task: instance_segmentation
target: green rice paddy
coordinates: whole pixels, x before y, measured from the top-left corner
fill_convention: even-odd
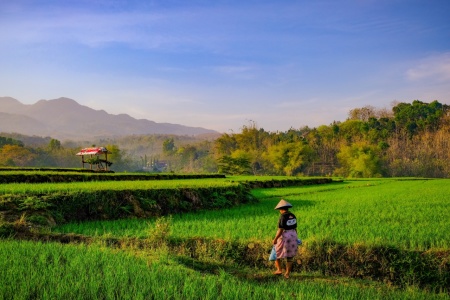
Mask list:
[[[448,292],[426,291],[413,286],[401,289],[378,282],[326,276],[315,273],[295,273],[289,280],[273,276],[270,270],[252,268],[248,266],[229,265],[221,261],[197,260],[175,255],[163,246],[155,250],[110,248],[100,242],[87,245],[82,245],[7,240],[0,240],[0,299],[450,299]],[[357,244],[390,246],[406,250],[450,249],[450,179],[374,179],[369,180],[350,180],[337,183],[311,186],[262,189],[256,189],[251,192],[260,202],[222,210],[177,214],[171,215],[171,237],[180,238],[203,237],[248,243],[255,241],[269,245],[275,234],[279,212],[273,209],[282,197],[293,204],[293,210],[299,221],[298,234],[306,245],[317,240],[326,239],[349,245]],[[204,186],[208,184],[233,185],[245,178],[229,178],[225,180],[213,179],[151,182],[115,182],[55,184],[18,184],[0,185],[0,193],[36,193],[41,189],[47,191],[87,189],[121,189],[125,186],[131,189]],[[97,221],[67,224],[52,228],[52,232],[77,233],[89,236],[147,238],[157,219],[150,218],[107,221]]]
[[[0,184],[0,194],[18,194],[62,192],[79,191],[114,190],[123,190],[162,189],[185,188],[191,187],[193,188],[204,187],[220,187],[235,186],[239,183],[228,180],[218,179],[185,179],[183,180],[170,180],[126,181],[110,181],[59,183],[40,183],[34,184],[22,183]]]
[[[215,271],[206,271],[187,261],[179,260],[167,254],[163,249],[149,255],[130,254],[126,252],[108,249],[100,246],[68,245],[35,242],[3,241],[0,245],[0,276],[2,284],[0,288],[0,299],[173,299],[306,299],[310,300],[321,299],[448,299],[445,294],[432,294],[413,288],[401,290],[375,283],[326,277],[313,274],[299,274],[297,279],[287,280],[260,271],[251,278],[247,278],[232,270],[215,266]]]
[[[183,238],[194,236],[232,240],[270,242],[276,230],[278,212],[273,209],[281,197],[293,204],[293,210],[299,221],[298,234],[306,243],[310,240],[327,238],[345,244],[390,245],[403,249],[426,250],[432,248],[450,249],[450,180],[372,180],[364,181],[358,180],[339,183],[311,186],[264,189],[253,190],[253,194],[259,199],[260,203],[243,205],[233,208],[216,211],[207,211],[174,215],[172,219],[172,236]],[[153,224],[154,219],[134,220],[100,221],[69,224],[55,228],[59,232],[71,232],[96,236],[107,235],[121,237],[146,237],[148,228]]]

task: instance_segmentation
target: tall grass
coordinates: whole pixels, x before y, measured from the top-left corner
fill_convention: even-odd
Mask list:
[[[292,177],[280,176],[261,176],[257,177],[253,176],[234,176],[225,178],[207,178],[158,180],[135,180],[137,179],[121,180],[93,181],[78,181],[74,180],[69,182],[33,183],[31,184],[26,182],[16,183],[0,183],[0,195],[9,194],[46,193],[72,191],[113,190],[136,189],[162,189],[185,188],[208,187],[220,187],[235,186],[242,182],[254,181],[261,182],[276,180],[277,181],[292,180]],[[125,174],[103,174],[100,176],[111,177],[121,177],[126,178],[132,176],[132,172]],[[31,175],[27,173],[24,174],[20,173],[25,179]],[[92,174],[86,174],[82,176],[94,177],[98,175]],[[296,180],[301,181],[309,179],[296,178]],[[70,173],[63,173],[62,176],[72,175]],[[47,174],[37,172],[36,175]],[[151,178],[151,176],[140,175]],[[1,177],[3,172],[0,172]]]
[[[68,245],[12,241],[3,241],[0,245],[0,299],[313,299],[448,299],[446,295],[430,294],[414,289],[402,291],[370,283],[349,280],[341,281],[332,278],[310,275],[295,275],[302,280],[294,282],[274,277],[268,272],[256,274],[250,279],[217,267],[201,270],[185,261],[175,259],[168,256],[163,250],[151,255],[132,255],[128,253],[114,251],[100,246]]]
[[[183,238],[195,236],[244,241],[261,241],[269,244],[274,235],[279,214],[273,209],[281,197],[294,204],[292,211],[297,215],[299,222],[298,232],[300,237],[306,242],[319,239],[331,239],[337,242],[347,244],[362,243],[368,245],[391,245],[397,248],[424,250],[432,248],[450,248],[450,180],[391,180],[381,179],[364,181],[360,180],[316,186],[293,187],[274,189],[254,189],[253,194],[260,199],[260,203],[241,205],[237,207],[218,211],[207,211],[174,215],[172,223],[172,236]],[[90,235],[135,236],[143,238],[149,225],[153,224],[154,218],[144,220],[124,220],[68,224],[54,229],[60,232],[72,232]]]
[[[107,190],[124,190],[159,189],[188,188],[203,187],[218,187],[235,186],[239,183],[221,179],[211,179],[195,179],[173,180],[164,180],[158,181],[154,180],[150,181],[110,181],[88,182],[56,183],[42,183],[30,184],[24,183],[0,184],[0,195],[9,194],[50,193],[72,191],[84,191]]]

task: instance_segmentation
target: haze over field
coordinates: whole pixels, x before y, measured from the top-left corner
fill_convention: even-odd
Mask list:
[[[222,132],[237,131],[251,120],[267,131],[282,131],[307,125],[314,126],[345,120],[350,109],[367,105],[389,108],[392,101],[409,102],[416,99],[426,102],[435,100],[450,105],[450,2],[446,0],[314,1],[201,1],[47,0],[0,1],[0,96],[10,96],[25,104],[33,104],[42,99],[72,98],[82,105],[114,114],[128,114],[134,118],[212,129]]]

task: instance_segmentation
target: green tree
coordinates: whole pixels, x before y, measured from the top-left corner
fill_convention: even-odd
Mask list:
[[[379,150],[376,146],[370,145],[367,142],[364,141],[358,142],[351,145],[342,147],[341,151],[336,155],[340,163],[341,167],[335,171],[335,174],[341,176],[355,178],[360,178],[381,177],[381,166],[378,154]]]
[[[317,175],[328,175],[332,173],[335,165],[337,165],[336,153],[339,151],[339,146],[340,142],[339,137],[339,123],[335,122],[329,126],[323,125],[308,132],[305,138],[308,144],[311,148],[312,153],[311,162],[306,169],[308,174]]]
[[[224,156],[218,159],[219,174],[220,173],[234,175],[242,175],[251,174],[251,165],[250,161],[246,158],[241,156],[234,158],[230,156]]]
[[[55,139],[51,139],[48,146],[49,151],[56,151],[61,150],[62,146],[61,147],[61,142],[59,140]]]
[[[362,140],[365,134],[367,133],[368,129],[367,123],[359,120],[348,120],[339,124],[339,134],[343,139],[349,143]]]
[[[309,146],[300,141],[290,142],[282,141],[275,145],[272,145],[268,150],[266,155],[267,159],[271,162],[278,174],[281,174],[289,176],[295,175],[300,169],[309,155],[311,154],[311,150]]]
[[[232,152],[238,148],[238,145],[234,134],[230,135],[230,134],[225,133],[215,140],[214,145],[215,155],[219,158],[225,155],[231,155]]]
[[[6,137],[0,136],[0,148],[6,145],[18,145],[16,146],[24,147],[24,145],[22,141],[8,137]]]
[[[163,145],[163,152],[164,154],[169,156],[174,154],[176,150],[175,143],[173,138],[169,138],[169,139],[164,140]]]
[[[243,126],[240,134],[235,135],[236,142],[238,147],[237,149],[245,151],[247,154],[246,158],[250,161],[252,173],[257,174],[263,171],[262,169],[263,163],[263,154],[266,150],[266,146],[264,142],[268,137],[268,133],[263,130],[262,128],[258,128],[255,122],[251,121],[248,126]]]
[[[4,145],[0,150],[0,165],[7,166],[15,166],[22,167],[29,166],[37,156],[29,149],[16,145]]]
[[[436,100],[428,104],[415,99],[412,104],[406,103],[400,103],[393,108],[395,120],[398,125],[405,130],[410,138],[421,130],[437,130],[441,119],[449,109],[448,105],[443,105]]]
[[[258,128],[255,122],[250,121],[250,125],[242,127],[242,132],[237,134],[223,134],[220,138],[216,139],[214,147],[215,151],[215,156],[218,161],[222,159],[225,155],[231,157],[236,150],[241,150],[247,153],[245,159],[250,161],[251,172],[254,174],[259,174],[263,172],[263,167],[264,163],[263,154],[267,148],[267,142],[270,138],[270,135],[262,129]]]
[[[178,159],[178,164],[177,169],[181,170],[183,169],[187,172],[195,172],[196,167],[195,165],[196,161],[199,157],[199,154],[196,147],[191,145],[188,145],[184,146],[180,146],[176,151],[176,155]]]
[[[129,169],[131,164],[132,164],[131,160],[127,155],[126,151],[122,150],[116,145],[107,145],[106,147],[108,151],[108,156],[107,154],[108,162],[112,163],[111,169],[113,169],[116,171],[125,171]]]

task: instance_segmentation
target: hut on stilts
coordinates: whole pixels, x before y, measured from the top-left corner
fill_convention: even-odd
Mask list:
[[[85,164],[88,164],[90,170],[101,171],[108,171],[108,168],[112,163],[108,161],[108,150],[104,147],[92,147],[88,148],[84,148],[79,152],[75,155],[81,156],[82,168],[85,169]],[[104,154],[104,159],[100,158]],[[88,156],[87,160],[84,156]]]

